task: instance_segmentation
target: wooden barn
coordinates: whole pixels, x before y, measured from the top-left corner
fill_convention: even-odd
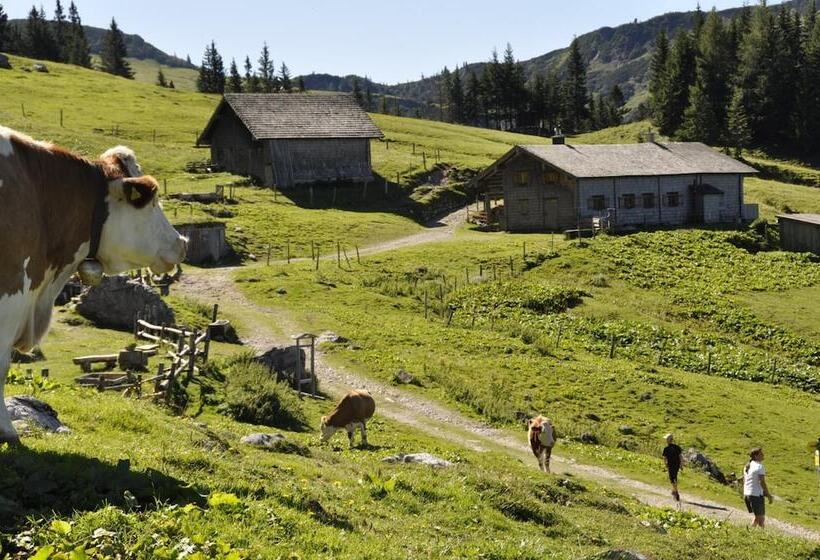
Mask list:
[[[372,179],[370,139],[383,137],[382,133],[355,101],[352,95],[343,93],[281,93],[277,94],[225,94],[199,139],[201,145],[210,146],[212,162],[233,173],[255,177],[266,185],[288,188],[307,183],[342,181],[366,182]]]
[[[777,215],[780,235],[780,242],[782,249],[789,251],[802,252],[810,252],[820,256],[820,214],[783,214],[785,215]]]
[[[744,204],[743,178],[758,171],[700,143],[661,143],[652,141],[640,144],[614,145],[568,145],[558,136],[551,145],[518,145],[486,169],[476,179],[479,191],[485,194],[485,211],[490,214],[491,201],[503,201],[498,221],[501,227],[509,231],[559,231],[597,226],[619,229],[696,224],[734,223],[756,219],[758,206]]]

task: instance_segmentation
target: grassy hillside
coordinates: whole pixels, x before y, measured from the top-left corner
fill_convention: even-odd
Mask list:
[[[167,80],[174,82],[175,89],[190,92],[196,92],[196,83],[198,71],[194,69],[168,66],[153,59],[139,59],[130,57],[126,59],[133,71],[135,80],[152,85],[156,83],[158,71],[161,68]],[[99,57],[95,55],[92,58],[94,65],[99,64]]]

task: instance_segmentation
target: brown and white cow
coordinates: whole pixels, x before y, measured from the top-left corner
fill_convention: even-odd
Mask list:
[[[552,449],[555,443],[555,436],[554,429],[549,419],[540,415],[533,418],[528,421],[528,440],[532,450],[539,463],[539,468],[544,472],[550,473],[550,461]]]
[[[352,390],[345,395],[330,414],[321,418],[321,442],[325,443],[340,429],[344,428],[347,432],[351,449],[353,445],[353,435],[356,428],[360,428],[363,446],[368,446],[367,441],[365,424],[373,415],[375,411],[375,401],[368,391],[361,390]]]
[[[26,352],[40,341],[48,329],[55,298],[85,258],[95,258],[105,274],[115,274],[134,268],[149,267],[156,273],[168,272],[184,258],[186,243],[164,216],[157,197],[157,182],[151,177],[142,175],[133,152],[127,148],[118,147],[108,151],[97,161],[92,161],[47,143],[35,141],[25,135],[0,126],[0,442],[19,442],[3,402],[3,390],[13,348]]]

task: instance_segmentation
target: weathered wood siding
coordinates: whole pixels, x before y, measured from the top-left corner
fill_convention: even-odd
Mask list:
[[[820,224],[796,220],[783,217],[778,217],[781,247],[785,250],[789,251],[804,252],[811,252],[820,256]]]
[[[365,181],[372,180],[369,139],[353,138],[349,139],[280,139],[267,141],[267,152],[269,161],[273,163],[273,180],[280,188],[288,188],[299,184],[330,181]]]
[[[185,262],[192,264],[217,263],[232,251],[225,238],[225,224],[220,222],[208,223],[184,224],[174,226],[178,232],[188,238],[188,243]]]
[[[559,230],[574,227],[577,222],[574,197],[575,187],[575,180],[532,158],[520,155],[509,160],[502,171],[504,199],[504,224],[507,231],[540,231]],[[526,185],[518,184],[517,177],[520,172],[528,173],[528,180]],[[553,173],[557,176],[553,182],[544,181],[549,173]]]
[[[708,184],[722,191],[723,195],[714,200],[715,207],[711,209],[711,213],[705,208],[704,222],[709,223],[729,223],[739,221],[742,217],[743,175],[727,174],[713,175],[705,174],[699,176],[701,184]]]
[[[264,163],[261,143],[254,141],[250,133],[244,125],[232,111],[223,109],[213,129],[211,144],[211,158],[212,162],[223,167],[230,172],[242,175],[250,175],[264,180]]]

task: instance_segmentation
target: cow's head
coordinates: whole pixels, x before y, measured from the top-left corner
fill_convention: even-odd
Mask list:
[[[161,274],[171,270],[184,259],[187,242],[171,225],[164,214],[158,198],[158,184],[152,176],[141,176],[141,170],[133,152],[129,148],[118,147],[106,152],[100,159],[106,165],[107,185],[106,200],[108,215],[103,225],[96,258],[101,263],[106,274],[114,274],[136,268],[149,267],[153,272]]]
[[[321,437],[320,439],[321,443],[325,443],[338,431],[339,427],[332,426],[327,424],[327,416],[322,416],[320,424]]]

